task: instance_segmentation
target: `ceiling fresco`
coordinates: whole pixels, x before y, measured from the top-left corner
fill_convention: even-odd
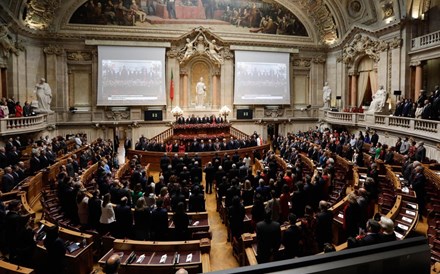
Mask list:
[[[144,28],[155,28],[163,26],[172,28],[182,24],[199,26],[204,25],[213,25],[226,31],[253,33],[262,33],[278,35],[308,36],[307,30],[294,14],[283,6],[273,1],[266,1],[256,0],[252,1],[244,0],[89,0],[79,7],[73,14],[69,21],[70,24],[110,25],[133,26]]]

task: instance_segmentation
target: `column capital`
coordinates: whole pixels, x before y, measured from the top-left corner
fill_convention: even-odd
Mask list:
[[[410,66],[421,66],[422,65],[422,61],[418,60],[413,60],[411,61],[410,62]]]

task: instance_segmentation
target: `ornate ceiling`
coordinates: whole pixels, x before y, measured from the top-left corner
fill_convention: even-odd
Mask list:
[[[276,43],[290,45],[293,41],[297,44],[334,45],[341,43],[346,35],[354,28],[362,28],[372,30],[383,28],[388,24],[398,23],[404,14],[408,11],[404,4],[406,0],[264,0],[253,0],[240,2],[247,2],[250,8],[254,3],[280,5],[293,15],[291,20],[300,22],[306,34],[287,37],[287,35],[270,35],[248,31],[246,33],[219,27],[213,25],[208,27],[229,41],[253,41],[270,39]],[[158,40],[166,38],[178,37],[192,28],[202,25],[199,21],[195,21],[192,27],[179,24],[167,24],[148,26],[137,25],[131,26],[116,26],[112,24],[74,24],[70,23],[73,14],[89,0],[1,0],[0,5],[0,17],[5,25],[7,21],[14,29],[23,33],[57,39],[81,37],[88,38],[93,36],[125,39],[129,36],[133,39],[154,39]],[[224,3],[234,3],[234,0],[212,0]],[[101,0],[91,0],[97,3]],[[161,2],[158,0],[150,2]]]

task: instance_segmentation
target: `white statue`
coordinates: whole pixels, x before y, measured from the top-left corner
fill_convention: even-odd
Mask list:
[[[324,104],[323,108],[325,109],[329,109],[330,107],[331,95],[332,91],[328,84],[328,82],[325,82],[323,89],[323,100]]]
[[[52,112],[51,108],[50,110],[50,106],[52,99],[52,92],[50,87],[48,83],[47,85],[45,78],[41,78],[39,83],[37,84],[36,84],[34,92],[36,93],[36,95],[38,103],[38,107],[37,112],[47,113],[48,112]]]
[[[188,60],[194,53],[194,44],[195,40],[192,41],[188,38],[187,37],[186,42],[187,42],[185,46],[182,50],[182,53],[184,50],[184,55],[181,61],[181,63],[182,63]]]
[[[212,42],[209,42],[208,40],[208,54],[209,56],[220,64],[223,64],[223,58],[219,55],[218,51],[219,51],[223,48],[221,47],[216,45],[216,42],[213,38]]]
[[[205,85],[203,77],[202,76],[196,86],[196,106],[203,106],[204,104],[204,99],[206,96],[206,85]]]
[[[381,85],[379,89],[372,97],[373,100],[372,101],[370,105],[368,111],[367,109],[366,113],[373,113],[382,111],[385,104],[387,100],[388,95],[386,91],[382,85]]]

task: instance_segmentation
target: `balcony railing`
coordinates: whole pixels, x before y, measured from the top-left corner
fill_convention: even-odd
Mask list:
[[[435,32],[412,39],[412,45],[411,50],[414,51],[420,49],[424,49],[435,46],[440,46],[440,31],[436,31],[438,32]]]
[[[5,136],[3,135],[8,135],[24,133],[32,131],[42,130],[46,128],[48,124],[47,123],[47,117],[46,113],[41,115],[26,117],[12,118],[8,118],[0,119],[0,135]]]
[[[431,139],[440,142],[440,121],[424,120],[411,118],[382,115],[369,115],[362,113],[349,113],[325,111],[325,120],[331,124],[349,124],[355,126],[375,128],[380,128],[389,131],[394,131],[404,135],[410,133],[413,135],[417,135],[421,138]]]

